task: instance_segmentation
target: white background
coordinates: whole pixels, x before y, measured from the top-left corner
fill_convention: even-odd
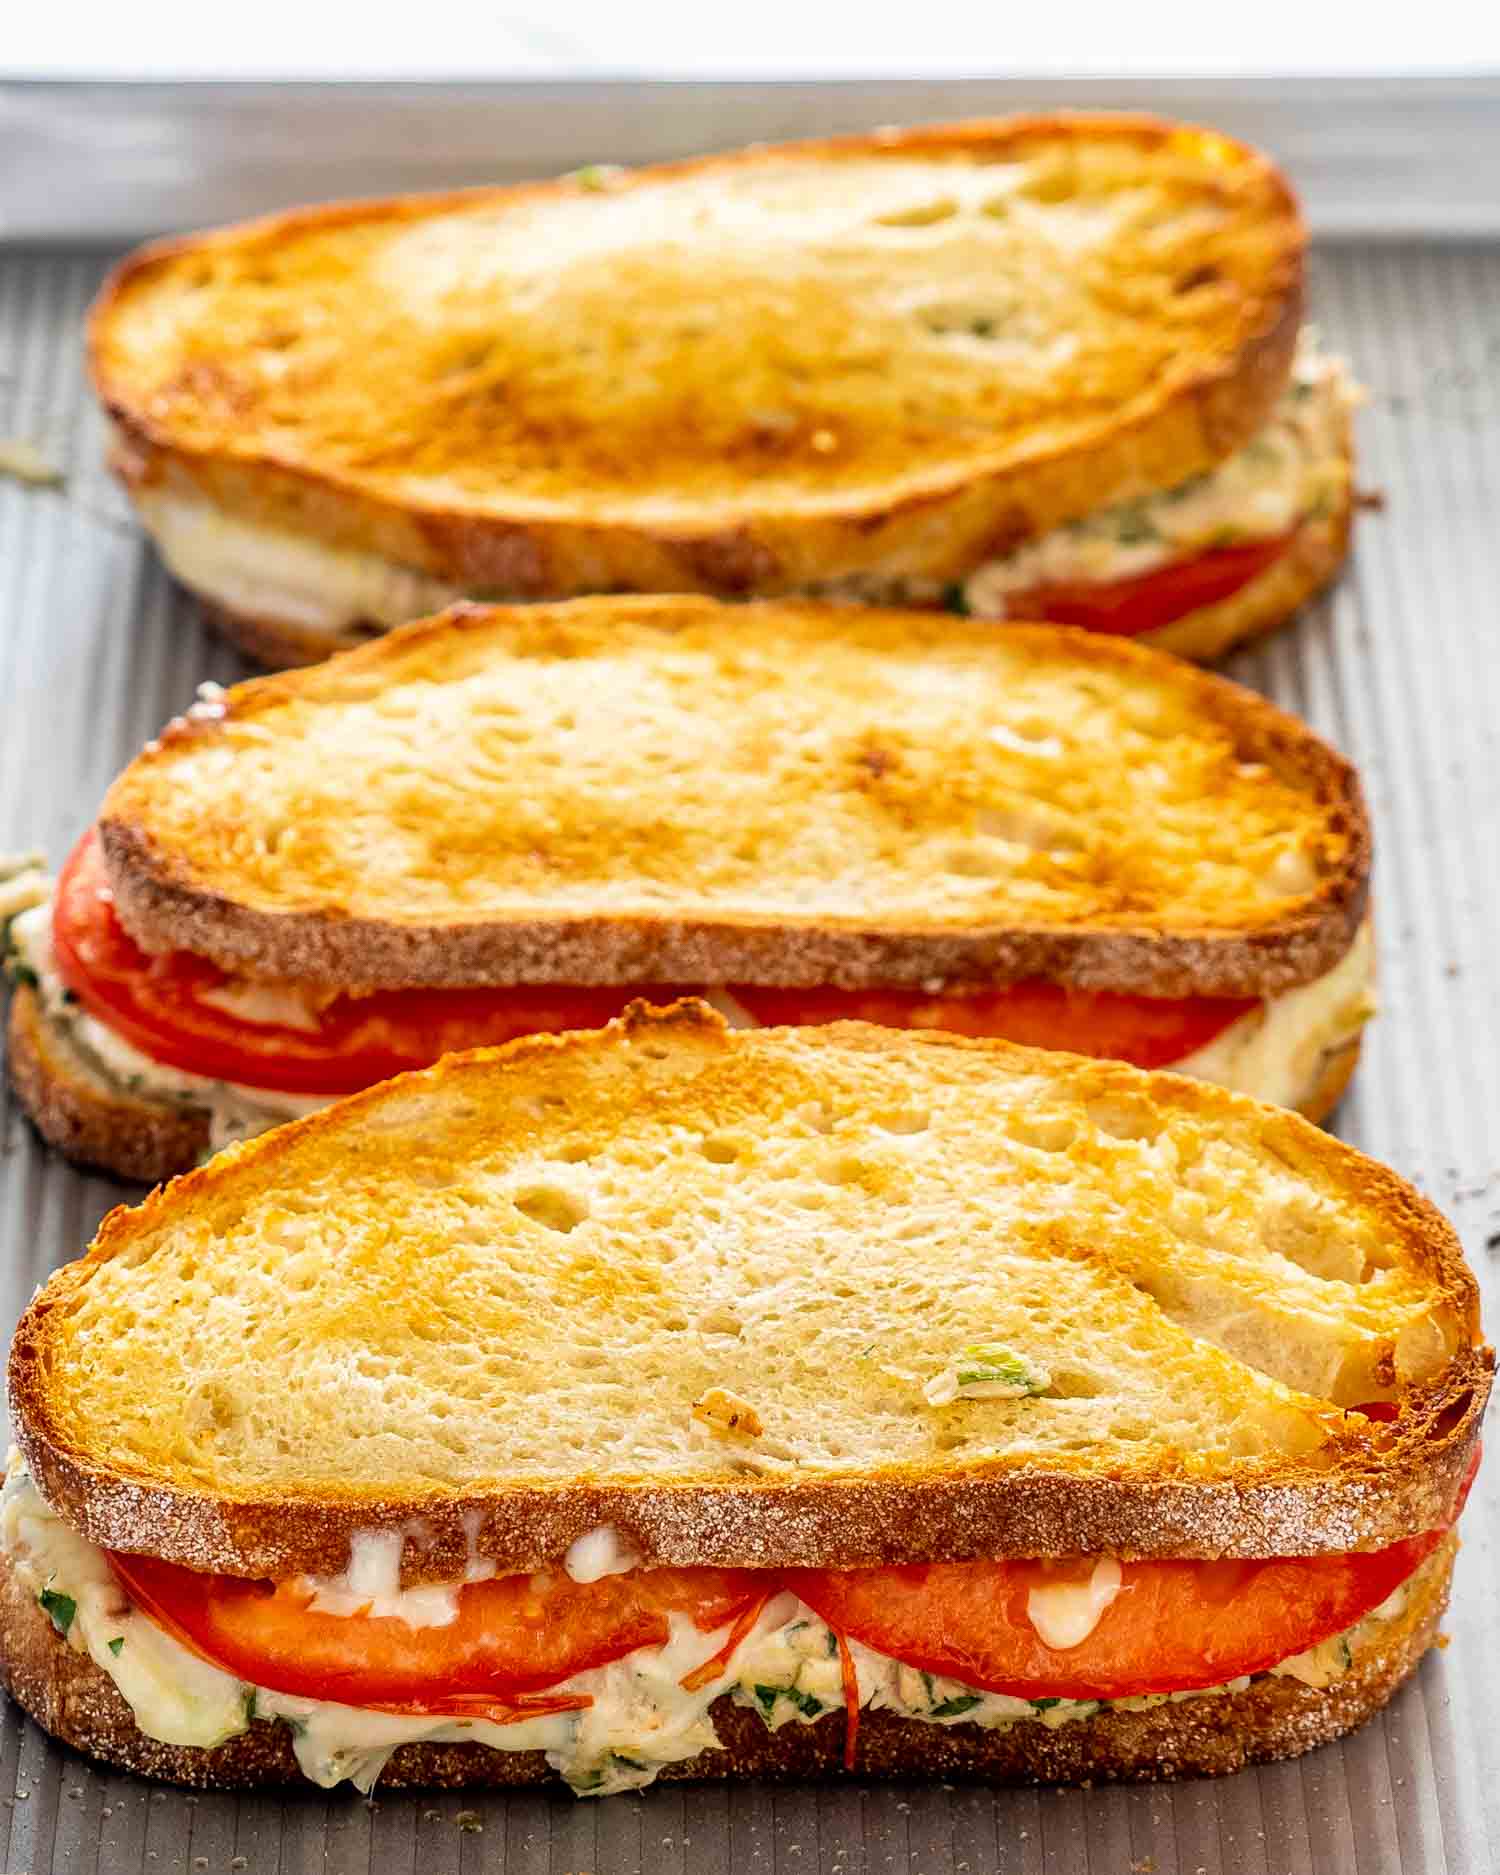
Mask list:
[[[656,0],[537,0],[532,6],[464,0],[132,0],[0,0],[0,76],[457,77],[630,73],[682,76],[907,75],[1345,72],[1349,73],[1500,71],[1500,4],[1491,0],[1127,0],[862,0],[861,4],[818,5],[818,0],[701,0],[691,6]]]

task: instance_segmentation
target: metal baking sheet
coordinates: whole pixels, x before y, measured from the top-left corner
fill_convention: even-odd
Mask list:
[[[1450,1637],[1383,1717],[1338,1746],[1228,1780],[1151,1788],[1019,1793],[941,1785],[673,1786],[592,1804],[561,1795],[359,1796],[308,1790],[241,1798],[164,1790],[87,1765],[0,1702],[0,1868],[14,1875],[196,1875],[200,1871],[558,1875],[1226,1875],[1476,1875],[1500,1865],[1500,1760],[1494,1487],[1482,1484],[1467,1512]],[[1339,1130],[1417,1180],[1454,1218],[1500,1318],[1500,633],[1495,596],[1500,505],[1500,249],[1386,243],[1324,246],[1314,258],[1313,312],[1332,340],[1352,353],[1372,394],[1361,420],[1362,482],[1386,502],[1362,521],[1355,564],[1334,595],[1237,671],[1328,733],[1363,765],[1378,827],[1378,922],[1385,1007]],[[100,423],[80,379],[79,323],[107,257],[57,251],[0,253],[0,436],[28,438],[67,473],[60,491],[0,483],[0,847],[42,845],[56,859],[86,823],[115,770],[208,677],[228,682],[242,673],[148,553],[102,468]],[[48,1269],[79,1252],[120,1188],[68,1170],[8,1107],[0,1120],[0,1332]]]
[[[751,142],[856,131],[870,126],[1063,108],[1150,110],[1216,126],[1274,150],[1301,193],[1312,227],[1337,237],[1407,235],[1500,236],[1500,76],[1480,74],[1392,78],[1302,74],[1284,77],[1021,77],[666,80],[602,75],[458,82],[6,82],[0,71],[0,240],[105,241],[273,210],[290,202],[545,177],[591,162],[643,163]]]

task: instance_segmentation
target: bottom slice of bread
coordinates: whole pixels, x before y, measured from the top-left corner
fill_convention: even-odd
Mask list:
[[[1433,1644],[1447,1600],[1457,1540],[1452,1534],[1413,1578],[1404,1609],[1355,1651],[1349,1669],[1327,1687],[1313,1688],[1288,1675],[1262,1675],[1241,1691],[1173,1701],[1138,1711],[1110,1710],[1051,1729],[1035,1720],[992,1731],[965,1724],[942,1726],[881,1711],[861,1714],[854,1773],[856,1777],[965,1779],[998,1783],[1132,1781],[1230,1773],[1255,1763],[1295,1756],[1347,1733],[1383,1707]],[[264,1720],[215,1749],[177,1748],[145,1737],[112,1681],[86,1654],[70,1649],[31,1594],[20,1587],[0,1556],[0,1671],[11,1694],[55,1738],[93,1757],[131,1771],[190,1786],[229,1788],[302,1781],[286,1726]],[[722,1746],[661,1769],[663,1779],[843,1777],[845,1726],[839,1714],[769,1732],[755,1713],[722,1698],[711,1711]],[[408,1744],[395,1750],[379,1781],[386,1786],[466,1787],[530,1785],[553,1778],[540,1752],[507,1753],[472,1744]]]
[[[196,1166],[210,1145],[210,1120],[204,1109],[141,1096],[119,1088],[93,1068],[46,1015],[33,989],[19,985],[13,995],[7,1033],[7,1070],[20,1103],[45,1140],[73,1161],[102,1169],[122,1178],[156,1184]]]

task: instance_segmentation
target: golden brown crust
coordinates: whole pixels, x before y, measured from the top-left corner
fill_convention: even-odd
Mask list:
[[[997,1071],[1052,1072],[1105,1098],[1138,1092],[1149,1077],[1154,1098],[1211,1129],[1255,1114],[1259,1144],[1282,1167],[1320,1176],[1351,1205],[1378,1210],[1390,1254],[1428,1283],[1458,1343],[1425,1381],[1399,1384],[1397,1421],[1370,1431],[1351,1419],[1313,1456],[1267,1455],[1225,1474],[1121,1472],[1085,1451],[1057,1461],[956,1468],[950,1461],[846,1476],[746,1477],[724,1482],[507,1482],[492,1492],[430,1491],[399,1498],[366,1490],[297,1498],[283,1491],[216,1498],[191,1485],[122,1476],[108,1455],[70,1435],[54,1347],[94,1269],[152,1239],[177,1213],[243,1205],[243,1192],[284,1181],[298,1187],[320,1152],[343,1164],[347,1141],[382,1104],[445,1088],[474,1115],[484,1114],[484,1080],[502,1066],[549,1086],[569,1054],[584,1064],[637,1040],[664,1060],[678,1047],[704,1060],[776,1044],[776,1031],[736,1037],[704,1006],[685,1001],[664,1012],[634,1008],[603,1032],[523,1039],[505,1048],[457,1056],[255,1140],[105,1220],[88,1256],[56,1273],[24,1314],[12,1345],[8,1380],[15,1435],[44,1497],[94,1542],[223,1572],[276,1578],[344,1569],[354,1532],[376,1526],[421,1531],[408,1541],[407,1574],[439,1580],[460,1576],[474,1545],[509,1569],[551,1563],[591,1528],[612,1524],[646,1564],[844,1567],[951,1559],[1102,1552],[1141,1556],[1297,1555],[1380,1547],[1451,1520],[1490,1392],[1494,1352],[1481,1341],[1477,1289],[1454,1233],[1434,1207],[1399,1177],[1299,1119],[1197,1081],[988,1043],[845,1024],[798,1034],[806,1046],[853,1046],[898,1075],[904,1055],[929,1049],[990,1056]]]
[[[1356,1037],[1353,1041],[1327,1056],[1322,1065],[1317,1082],[1304,1098],[1297,1101],[1294,1110],[1316,1125],[1324,1125],[1333,1114],[1346,1092],[1360,1058],[1363,1037]]]
[[[203,1109],[140,1098],[114,1086],[94,1072],[47,1019],[34,990],[22,985],[14,991],[8,1025],[8,1072],[20,1104],[46,1142],[77,1163],[99,1168],[123,1179],[154,1184],[194,1167],[209,1147],[209,1117]]]
[[[1346,953],[1365,914],[1371,846],[1369,821],[1354,768],[1310,730],[1251,691],[1140,646],[1067,627],[1018,624],[1004,628],[1004,654],[987,622],[776,600],[726,609],[696,597],[580,600],[554,607],[456,608],[347,653],[312,673],[290,673],[234,689],[211,720],[177,723],[115,782],[100,813],[99,834],[121,919],[148,946],[187,949],[248,976],[350,988],[528,983],[765,984],[796,986],[994,985],[1036,976],[1094,989],[1155,996],[1270,995],[1325,974]],[[274,736],[277,710],[302,703],[339,711],[349,697],[417,672],[439,675],[468,640],[492,638],[497,659],[519,645],[544,654],[553,632],[562,651],[630,642],[650,669],[654,634],[667,629],[732,667],[738,644],[757,640],[837,654],[855,672],[879,672],[894,648],[944,647],[969,656],[1071,675],[1086,666],[1104,681],[1150,691],[1237,763],[1263,765],[1296,794],[1320,868],[1314,881],[1261,918],[1186,924],[1177,908],[1152,901],[1145,879],[1127,880],[1129,909],[1107,918],[1090,915],[1087,885],[1072,920],[1007,908],[996,886],[981,908],[916,920],[763,909],[764,893],[742,912],[731,895],[709,900],[697,872],[685,877],[653,833],[653,889],[661,909],[613,911],[601,883],[602,909],[591,913],[572,895],[556,910],[514,891],[516,909],[475,916],[473,897],[419,919],[351,912],[348,874],[333,875],[323,902],[302,883],[294,906],[275,906],[263,879],[257,905],[210,834],[198,848],[153,832],[158,770],[166,765],[172,801],[184,799],[183,744],[233,736],[248,718]],[[870,707],[845,671],[836,711],[838,731],[851,746]],[[626,768],[634,793],[674,817],[676,796],[653,791],[654,773]],[[570,856],[570,884],[602,856],[597,841]],[[887,812],[858,771],[857,791],[869,815]],[[1114,848],[1095,854],[1100,879],[1116,878]],[[557,811],[567,832],[572,797],[563,789]],[[734,830],[726,826],[713,851],[731,846]],[[319,814],[310,794],[299,819]]]
[[[1355,1654],[1350,1670],[1326,1688],[1314,1689],[1289,1676],[1262,1676],[1243,1691],[1163,1704],[1140,1712],[1112,1711],[1054,1729],[1028,1721],[1001,1732],[963,1725],[944,1727],[879,1711],[861,1714],[854,1776],[1038,1783],[1141,1781],[1231,1773],[1247,1765],[1298,1755],[1358,1727],[1385,1705],[1432,1645],[1447,1601],[1457,1539],[1452,1536],[1413,1580],[1406,1608]],[[302,1781],[285,1725],[263,1722],[213,1750],[167,1746],[145,1737],[113,1683],[85,1654],[70,1650],[0,1557],[0,1669],[12,1695],[47,1732],[77,1750],[132,1772],[194,1787],[233,1788]],[[723,1698],[711,1709],[721,1747],[661,1770],[662,1779],[842,1777],[845,1726],[837,1715],[768,1732],[754,1713]],[[505,1753],[474,1745],[417,1744],[397,1749],[380,1779],[382,1785],[445,1788],[527,1785],[551,1780],[542,1753]]]
[[[378,553],[457,584],[532,598],[603,589],[783,594],[818,580],[869,574],[954,578],[997,551],[1110,501],[1170,485],[1221,461],[1262,423],[1287,375],[1301,315],[1304,230],[1286,181],[1264,157],[1215,133],[1143,117],[1081,115],[974,122],[759,149],[634,172],[596,191],[576,182],[309,209],[140,251],[114,272],[89,324],[93,381],[120,434],[116,459],[126,479],[203,495],[230,512]],[[684,267],[649,216],[594,283],[589,242],[547,244],[546,227],[586,230],[597,216],[631,216],[636,191],[731,202],[789,165],[811,165],[836,193],[852,164],[929,165],[939,194],[945,165],[977,165],[991,178],[1025,165],[1026,216],[985,207],[976,221],[866,239],[875,282],[909,264],[919,300],[945,288],[959,310],[933,309],[931,332],[980,331],[981,340],[942,338],[940,358],[887,337],[885,364],[848,353],[850,292],[871,336],[872,290],[848,269],[876,205],[851,218],[832,254],[813,235],[789,237],[802,264],[777,272],[795,216],[777,224],[770,267],[731,246]],[[987,317],[962,318],[987,279],[962,242],[1016,242],[1023,280],[1049,303],[1067,284],[1027,230],[1074,198],[1107,193],[1117,172],[1161,193],[1148,242],[1126,222],[1090,252],[1105,281],[1052,320],[1104,322],[1094,349],[1108,361],[1109,389],[1101,400],[1095,368],[1085,395],[1062,364],[1041,405],[1018,422],[983,415],[1016,371],[994,372]],[[473,215],[489,230],[523,226],[557,258],[542,317],[504,316],[505,260],[484,283],[488,317],[449,329],[414,318],[376,265],[345,317],[359,321],[338,369],[300,324],[324,252],[381,253],[436,226],[444,254],[391,263],[403,281],[453,260],[452,230]],[[713,317],[675,345],[651,395],[615,360],[661,332],[664,304],[694,323],[682,296],[711,288]],[[180,349],[153,320],[158,304],[188,305]],[[382,448],[347,446],[362,421],[382,424]],[[948,372],[959,374],[940,410],[925,396]],[[393,357],[404,355],[397,409],[391,409]],[[789,281],[788,293],[757,290],[768,273]],[[231,276],[264,272],[237,298]],[[283,421],[281,395],[296,399],[296,425]],[[931,258],[957,241],[945,273]]]

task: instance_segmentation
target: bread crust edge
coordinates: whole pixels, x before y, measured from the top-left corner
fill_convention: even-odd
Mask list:
[[[1331,970],[1353,942],[1367,905],[1373,832],[1354,766],[1308,727],[1247,688],[1152,649],[1068,627],[1018,623],[1004,628],[1047,652],[1158,681],[1207,722],[1226,729],[1240,755],[1291,776],[1344,852],[1315,890],[1279,919],[1251,929],[1160,930],[967,923],[927,927],[658,912],[452,920],[410,925],[335,911],[285,912],[242,903],[194,877],[191,862],[163,847],[131,805],[131,791],[149,789],[152,747],[122,772],[102,805],[97,828],[118,912],[129,931],[147,947],[191,950],[238,974],[349,989],[496,985],[526,983],[835,986],[843,988],[996,985],[1036,976],[1088,989],[1157,996],[1269,996]],[[365,680],[420,639],[503,623],[511,608],[459,606],[340,656],[334,676]],[[234,721],[274,710],[283,694],[308,680],[292,673],[232,689],[223,706]],[[666,619],[701,613],[703,599],[666,596],[632,603]],[[561,604],[558,614],[573,620],[604,617],[611,601],[598,598]],[[172,725],[170,738],[220,735],[226,715]],[[891,613],[925,635],[934,631],[932,615]],[[754,630],[754,604],[734,609],[736,629]],[[841,618],[841,608],[798,602],[795,609]]]

